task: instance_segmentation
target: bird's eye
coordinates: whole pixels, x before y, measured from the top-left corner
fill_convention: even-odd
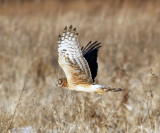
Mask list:
[[[62,84],[62,80],[60,78],[58,81],[59,86],[60,85]]]

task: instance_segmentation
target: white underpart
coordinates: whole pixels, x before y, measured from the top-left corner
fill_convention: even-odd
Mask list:
[[[104,86],[97,84],[92,84],[94,85],[90,85],[90,87],[86,87],[82,85],[75,86],[74,88],[67,88],[70,89],[78,91],[89,92],[95,92],[102,88],[104,88]]]

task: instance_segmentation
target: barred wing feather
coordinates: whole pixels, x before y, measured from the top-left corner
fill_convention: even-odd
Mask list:
[[[79,84],[85,82],[91,83],[92,82],[91,73],[88,64],[86,60],[83,56],[81,49],[79,45],[78,38],[78,33],[76,33],[76,28],[72,29],[72,26],[68,27],[70,28],[65,27],[63,34],[59,36],[58,45],[58,57],[59,55],[58,61],[60,65],[64,71],[66,75],[68,83],[71,84],[75,84],[73,85]]]

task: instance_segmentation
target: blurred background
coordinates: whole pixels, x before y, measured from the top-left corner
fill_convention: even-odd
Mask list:
[[[124,132],[134,133],[141,132],[145,133],[150,132],[160,132],[160,78],[160,0],[64,0],[0,0],[0,132],[22,132],[26,127],[28,132],[67,132],[74,133],[83,132],[90,133],[95,132],[114,133]],[[124,88],[125,92],[113,93],[109,93],[102,95],[71,91],[55,86],[57,79],[65,76],[57,61],[57,45],[58,35],[62,33],[65,26],[71,25],[76,28],[79,35],[79,41],[81,46],[85,46],[90,41],[97,41],[102,43],[102,48],[100,48],[98,59],[99,67],[98,74],[95,82],[100,84]]]

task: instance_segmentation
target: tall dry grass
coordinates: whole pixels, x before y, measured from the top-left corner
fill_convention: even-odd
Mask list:
[[[100,132],[104,133],[108,132],[115,133],[125,132],[134,133],[141,132],[146,133],[151,132],[160,133],[160,79],[159,81],[160,73],[160,10],[158,1],[129,1],[125,0],[116,2],[108,1],[104,2],[98,1],[74,1],[67,2],[49,1],[45,2],[5,3],[0,6],[0,99],[0,133],[16,130],[20,127],[31,127],[37,132]],[[71,24],[76,27],[79,33],[79,41],[82,46],[86,45],[90,40],[94,41],[98,40],[103,46],[100,50],[98,59],[99,65],[99,70],[96,82],[101,84],[125,88],[124,93],[108,93],[104,95],[92,94],[81,92],[68,91],[55,86],[57,78],[65,76],[58,64],[57,59],[57,38],[65,26],[70,26]]]

